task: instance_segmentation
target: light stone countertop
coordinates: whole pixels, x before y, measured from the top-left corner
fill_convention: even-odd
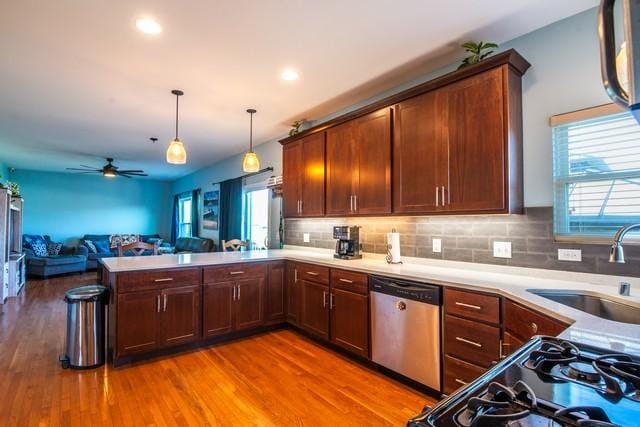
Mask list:
[[[102,262],[107,270],[114,273],[143,270],[220,265],[254,261],[287,260],[306,262],[374,274],[446,286],[453,286],[499,294],[572,325],[559,336],[572,340],[619,352],[625,352],[640,356],[640,326],[606,320],[539,296],[526,291],[532,289],[572,290],[590,294],[598,294],[612,300],[640,307],[640,278],[625,277],[483,264],[403,257],[404,264],[393,265],[387,264],[383,255],[366,253],[361,260],[343,260],[333,259],[333,250],[304,248],[291,246],[281,250],[170,255],[104,258]],[[618,285],[621,280],[631,283],[631,297],[618,296]]]

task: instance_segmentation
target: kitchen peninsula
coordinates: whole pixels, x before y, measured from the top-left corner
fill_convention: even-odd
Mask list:
[[[119,365],[141,357],[222,341],[287,325],[303,331],[336,349],[342,349],[364,362],[370,358],[369,275],[375,275],[421,282],[441,286],[443,291],[442,326],[444,371],[442,392],[449,393],[482,373],[494,362],[507,356],[534,335],[554,335],[640,356],[640,325],[605,320],[531,293],[530,289],[576,290],[603,295],[616,301],[617,279],[609,276],[407,258],[403,265],[387,265],[382,256],[367,254],[360,260],[336,260],[329,251],[292,247],[281,250],[112,258],[104,259],[103,283],[111,288],[109,342],[114,364]],[[483,351],[477,360],[466,353],[461,361],[458,356],[464,349],[455,347],[468,338],[482,341]],[[623,299],[628,305],[639,305],[638,279],[624,278],[632,282],[632,296]],[[451,340],[451,334],[468,334],[463,340]]]

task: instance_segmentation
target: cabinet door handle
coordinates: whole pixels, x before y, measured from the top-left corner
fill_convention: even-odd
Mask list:
[[[353,212],[353,195],[350,195],[350,212]]]
[[[329,308],[331,309],[335,308],[334,298],[334,294],[332,292],[329,296]]]
[[[530,324],[532,330],[534,334],[537,333],[538,329],[538,325],[534,322],[532,322],[531,325]]]
[[[357,211],[358,207],[357,209],[357,195],[352,196],[354,197],[354,212]]]
[[[483,308],[480,306],[459,302],[455,302],[455,305],[459,306],[476,310],[480,310]]]
[[[163,311],[166,312],[167,308],[167,294],[164,294],[163,303]]]
[[[234,283],[232,290],[232,300],[235,301],[236,301],[236,286]]]
[[[172,281],[175,279],[171,278],[161,278],[159,279],[155,279],[154,282],[165,282]]]
[[[300,214],[304,213],[303,212],[303,202],[304,201],[300,200]]]
[[[353,281],[348,279],[340,278],[339,280],[340,282],[349,283],[353,283]]]
[[[327,299],[326,301],[327,293],[326,291],[323,291],[323,308],[326,308],[327,304]]]
[[[311,271],[307,271],[306,274],[313,276],[318,276],[319,274],[319,273]]]
[[[440,187],[443,189],[441,191],[442,203],[443,208],[445,205],[445,188],[444,186]]]
[[[241,290],[240,285],[237,285],[237,300],[240,301],[241,297]]]
[[[479,348],[482,348],[482,344],[456,336],[455,338],[457,341],[465,343]]]
[[[296,269],[294,269],[294,282],[297,282],[298,280],[298,270]]]
[[[469,384],[468,383],[460,379],[456,378],[455,379],[454,381],[459,384],[464,386],[465,385]]]
[[[244,274],[244,271],[232,271],[228,273],[231,275],[235,275]]]
[[[436,186],[435,191],[435,197],[436,207],[440,206],[439,205],[439,187]]]
[[[160,313],[160,295],[158,295],[157,298],[157,312]]]

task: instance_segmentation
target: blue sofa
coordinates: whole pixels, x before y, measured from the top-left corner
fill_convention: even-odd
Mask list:
[[[85,234],[80,241],[80,245],[88,251],[87,265],[87,269],[96,269],[98,266],[98,261],[103,258],[114,257],[118,256],[117,248],[110,248],[110,239],[111,235],[107,234]],[[96,244],[97,253],[93,253],[86,248],[85,243],[86,239],[93,242],[101,242],[102,251]],[[158,234],[150,234],[148,235],[139,235],[139,240],[147,243],[151,242],[155,239],[158,240],[162,240]],[[152,251],[145,250],[143,255],[152,255]],[[161,243],[161,247],[170,246],[166,243]]]
[[[45,278],[54,275],[69,273],[81,273],[87,270],[87,259],[88,251],[86,248],[78,246],[63,246],[58,255],[37,256],[32,248],[32,244],[45,242],[47,245],[52,242],[49,236],[32,235],[26,234],[23,237],[23,250],[25,253],[27,275]]]

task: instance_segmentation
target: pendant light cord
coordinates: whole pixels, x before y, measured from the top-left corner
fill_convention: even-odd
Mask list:
[[[253,152],[252,145],[252,123],[253,113],[254,112],[250,113],[250,150],[248,151]]]
[[[178,121],[179,99],[179,95],[176,95],[176,134],[175,138],[178,139]]]

